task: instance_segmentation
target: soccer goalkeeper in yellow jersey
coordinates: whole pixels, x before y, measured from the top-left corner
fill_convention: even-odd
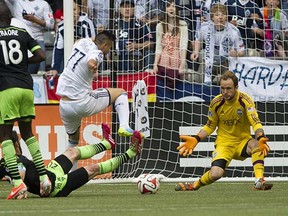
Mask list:
[[[205,126],[194,136],[179,136],[184,142],[182,145],[178,146],[179,154],[184,156],[192,154],[193,150],[198,142],[210,135],[217,127],[217,137],[215,143],[215,150],[213,151],[211,169],[202,175],[198,181],[191,183],[178,183],[175,188],[176,191],[198,190],[200,187],[208,185],[218,180],[224,175],[226,167],[228,166],[232,159],[239,160],[244,160],[249,157],[251,157],[255,176],[254,190],[270,190],[273,185],[266,182],[263,175],[264,171],[264,159],[270,150],[269,146],[267,144],[268,139],[264,133],[263,128],[253,101],[247,94],[238,91],[238,79],[233,72],[227,71],[221,76],[220,81],[221,93],[212,100],[209,107],[208,120]],[[255,138],[252,137],[250,133],[250,127],[251,125],[255,133]]]

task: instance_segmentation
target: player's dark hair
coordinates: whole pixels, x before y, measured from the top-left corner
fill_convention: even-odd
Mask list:
[[[74,0],[74,4],[75,3],[80,6],[82,5],[82,0]]]
[[[105,30],[100,32],[96,35],[95,40],[96,44],[98,44],[106,42],[114,42],[116,38],[114,34],[112,32]]]
[[[234,83],[234,87],[238,86],[238,79],[236,75],[231,71],[228,70],[222,74],[220,78],[220,83],[221,81],[221,80],[225,80],[232,79],[233,83]]]
[[[0,26],[4,25],[5,26],[10,25],[12,17],[12,14],[6,3],[3,1],[1,1],[0,4]]]
[[[162,15],[161,21],[164,33],[168,32],[168,13],[166,11],[167,7],[171,7],[170,6],[173,2],[175,5],[176,10],[175,13],[176,13],[175,20],[175,27],[173,27],[172,34],[174,36],[176,36],[180,31],[180,23],[179,12],[179,8],[175,2],[175,0],[167,0],[166,2],[165,0],[164,13]]]
[[[215,17],[214,16],[217,12],[221,12],[226,15],[228,14],[228,10],[226,6],[220,3],[216,3],[215,5],[214,3],[210,10],[211,18]]]

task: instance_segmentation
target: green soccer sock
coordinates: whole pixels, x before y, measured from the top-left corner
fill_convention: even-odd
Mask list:
[[[4,159],[7,167],[8,168],[12,178],[14,186],[17,187],[23,182],[20,177],[18,169],[16,153],[12,140],[6,140],[2,142],[2,150],[4,155]]]
[[[136,151],[133,150],[129,148],[126,152],[128,154],[129,158],[132,158],[136,156],[137,155]]]
[[[101,174],[103,174],[111,172],[118,168],[121,165],[126,162],[131,158],[129,156],[126,151],[126,153],[120,155],[103,162],[102,162],[98,164],[100,169],[99,172]]]
[[[97,144],[87,145],[79,147],[74,147],[78,149],[79,153],[79,159],[86,159],[90,158],[95,155],[106,150],[112,149],[111,148],[111,146],[109,142],[105,140],[102,140],[101,142]]]
[[[40,177],[40,181],[43,181],[46,177],[47,179],[46,171],[43,160],[39,147],[39,144],[36,138],[34,136],[32,137],[31,137],[25,141],[26,144],[32,157],[33,161],[38,172]]]

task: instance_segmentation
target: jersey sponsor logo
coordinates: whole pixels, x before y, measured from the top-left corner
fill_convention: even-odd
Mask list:
[[[241,18],[243,17],[238,17],[237,15],[233,15],[232,18],[232,20],[236,20],[238,25],[241,26],[246,26],[247,18],[245,17]]]
[[[239,123],[241,123],[239,119],[230,119],[226,120],[223,120],[223,124],[228,126],[232,126],[235,125],[235,126]]]
[[[125,30],[120,30],[119,33],[119,38],[128,38],[128,32],[124,31]]]

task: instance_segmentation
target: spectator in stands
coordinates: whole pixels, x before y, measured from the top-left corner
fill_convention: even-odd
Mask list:
[[[147,64],[149,69],[153,69],[153,65],[155,56],[155,52],[156,32],[156,26],[158,23],[161,15],[163,14],[161,10],[163,9],[162,5],[164,4],[161,1],[157,0],[135,0],[135,17],[143,23],[146,23],[149,28],[153,38],[153,44],[148,48],[144,50],[144,63],[146,66]]]
[[[160,23],[157,24],[156,29],[156,47],[154,65],[153,69],[153,73],[158,75],[157,78],[158,82],[164,82],[164,86],[167,86],[173,89],[175,86],[175,81],[181,77],[179,76],[185,74],[187,48],[188,44],[188,31],[187,24],[184,20],[180,20],[178,14],[178,8],[176,7],[175,0],[168,0],[165,5],[163,18]]]
[[[95,37],[95,31],[94,26],[92,20],[89,19],[86,13],[82,12],[81,11],[81,0],[74,0],[74,23],[77,23],[74,27],[74,37],[75,39],[84,38],[88,38]],[[53,49],[52,66],[52,70],[51,70],[46,74],[56,76],[61,73],[62,73],[64,66],[64,20],[63,20],[59,22],[57,30]]]
[[[257,4],[256,4],[251,0],[227,0],[226,4],[228,8],[228,19],[230,23],[231,23],[239,29],[247,51],[246,55],[252,56],[259,55],[259,51],[263,50],[263,44],[264,32],[263,17]]]
[[[144,50],[150,47],[152,42],[152,35],[147,24],[143,23],[135,18],[135,5],[134,1],[123,0],[120,5],[120,16],[117,25],[117,32],[118,36],[116,45],[116,49],[118,49],[118,71],[127,73],[128,72],[143,71],[146,65],[144,65]]]
[[[225,4],[227,0],[204,0],[206,1],[202,1],[200,9],[201,11],[201,21],[204,22],[211,20],[210,11],[210,10],[213,5],[213,4],[218,3]]]
[[[273,56],[284,58],[286,57],[284,46],[285,32],[288,32],[288,20],[286,15],[284,11],[279,8],[279,0],[265,0],[265,5],[266,6],[261,9],[262,16],[263,15],[265,26],[264,51],[264,56],[269,57],[275,57]]]
[[[62,20],[63,20],[64,16],[63,5],[63,0],[44,0],[47,1],[51,8],[53,12],[54,20],[55,20],[54,29],[56,31],[58,23]]]
[[[96,164],[92,164],[81,167],[74,171],[70,171],[72,167],[73,162],[80,160],[88,159],[101,152],[115,148],[116,144],[112,138],[110,133],[110,129],[107,124],[102,124],[102,130],[103,138],[100,143],[70,148],[50,162],[46,168],[48,174],[53,184],[51,192],[47,195],[50,197],[67,197],[72,192],[85,184],[96,176],[99,175],[111,172],[123,164],[141,153],[142,147],[142,139],[140,134],[137,130],[133,134],[129,148],[126,152],[102,162]],[[23,181],[27,184],[29,192],[40,196],[39,190],[40,191],[37,171],[34,162],[30,160],[19,152],[18,157],[18,165]],[[10,180],[11,172],[7,167],[5,160],[2,158],[0,161],[0,179],[5,176],[7,180]],[[15,147],[21,150],[20,142],[15,142]]]
[[[64,18],[63,4],[63,0],[57,1],[58,3],[57,2],[57,7],[56,7],[53,15],[54,17],[55,22],[54,27],[55,32],[57,31],[57,27],[60,21],[62,21]]]
[[[96,32],[100,32],[104,30],[110,29],[110,21],[112,24],[112,21],[110,15],[110,1],[96,0],[88,0],[87,4],[88,4],[89,13],[89,17],[93,22]],[[111,60],[111,53],[108,53],[104,58],[102,63],[100,67],[99,68],[102,72],[103,75],[104,71],[109,72]]]
[[[96,0],[88,0],[87,5],[88,3],[89,13],[89,18],[93,21],[94,25],[97,30],[97,32],[99,32],[105,29],[107,30],[109,27],[110,13],[110,1]]]
[[[197,62],[193,62],[190,60],[190,56],[194,48],[194,42],[196,30],[200,25],[200,21],[201,17],[200,8],[202,1],[203,0],[175,0],[176,5],[178,8],[179,15],[180,19],[186,21],[188,29],[188,46],[186,58],[187,68],[186,72],[183,78],[190,81],[194,82],[199,82],[199,72],[198,74],[199,63]]]
[[[264,1],[266,0],[253,0],[259,7],[260,8],[264,7],[265,6],[265,2]]]
[[[204,83],[209,84],[218,84],[218,79],[221,74],[228,69],[229,64],[228,59],[229,56],[234,57],[244,56],[245,53],[244,44],[239,31],[234,25],[230,24],[227,20],[227,8],[224,4],[216,3],[211,8],[211,21],[203,22],[199,30],[196,35],[195,48],[194,52],[191,55],[191,60],[194,61],[198,59],[200,50],[204,42],[206,46],[204,47],[205,58],[205,64]]]
[[[54,21],[53,14],[52,10],[50,6],[46,1],[42,0],[32,0],[28,1],[22,0],[6,0],[7,4],[12,12],[13,16],[14,17],[22,21],[24,21],[27,26],[30,27],[35,39],[45,52],[44,31],[55,29],[54,28]],[[44,60],[43,62],[35,64],[30,64],[28,69],[31,74],[36,74],[40,71],[46,71],[46,64]]]
[[[281,4],[280,8],[285,11],[285,12],[288,17],[288,4],[287,0],[281,0]]]

